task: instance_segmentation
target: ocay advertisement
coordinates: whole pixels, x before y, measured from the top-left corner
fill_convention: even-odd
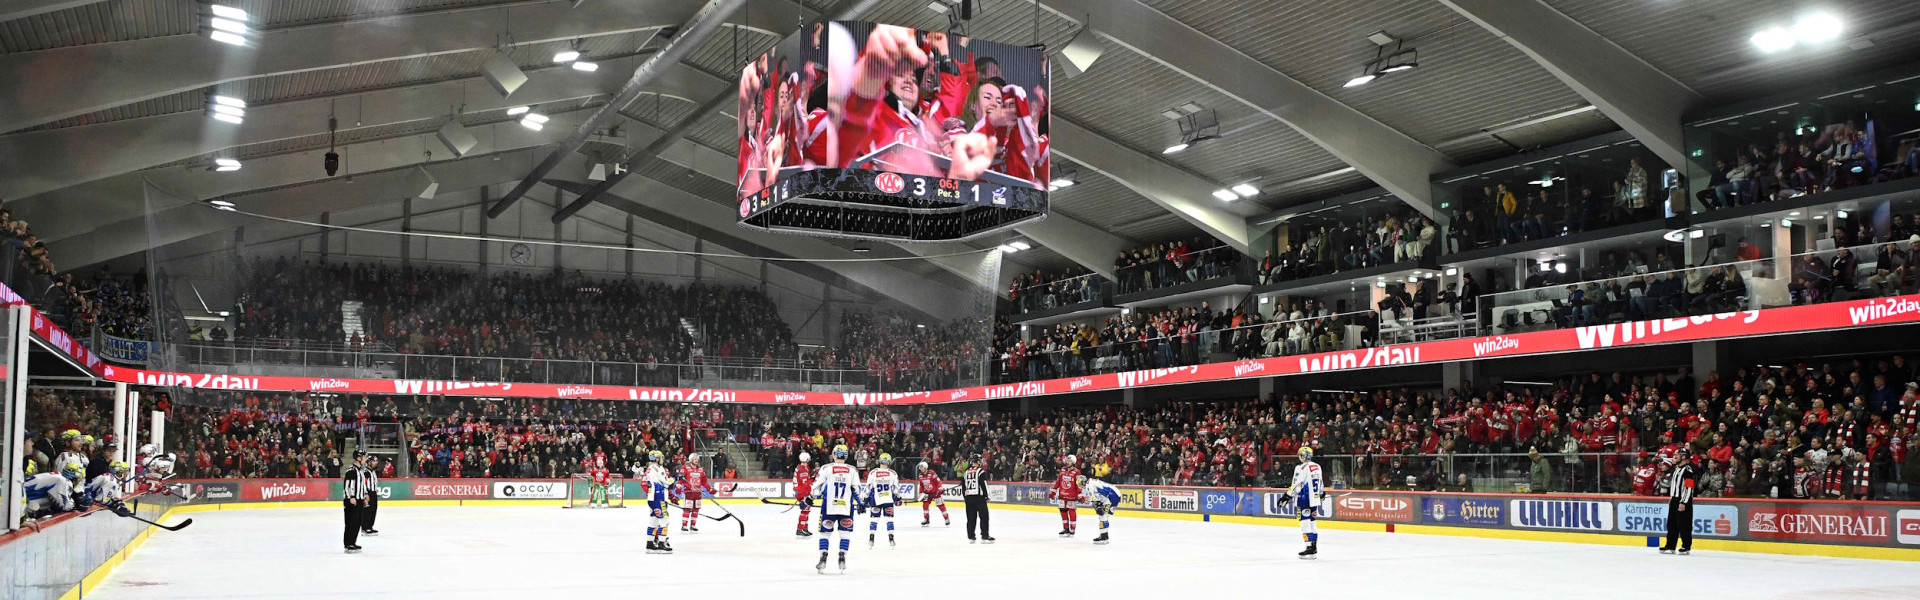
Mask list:
[[[541,481],[537,482],[519,481],[497,481],[492,483],[492,496],[496,498],[509,499],[563,499],[567,496],[569,482],[559,481]]]

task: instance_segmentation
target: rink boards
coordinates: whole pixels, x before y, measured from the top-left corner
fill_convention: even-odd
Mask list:
[[[1654,544],[1666,530],[1666,499],[1609,495],[1459,493],[1331,490],[1315,516],[1328,527],[1350,524],[1372,530],[1625,544]],[[1705,545],[1750,551],[1874,558],[1920,559],[1920,503],[1703,498],[1695,502],[1693,536]],[[1174,518],[1252,522],[1294,520],[1298,515],[1279,489],[1141,486],[1120,485],[1120,510]],[[393,479],[380,482],[382,500],[563,500],[566,496],[566,480]],[[196,504],[339,500],[340,483],[332,480],[194,480],[174,484],[197,495]],[[716,498],[791,498],[793,483],[781,480],[715,480]],[[1005,482],[989,484],[989,501],[1014,505],[1049,506],[1047,483]],[[919,502],[918,485],[910,482],[901,484],[901,502]],[[640,482],[629,480],[624,491],[628,498],[641,498]],[[958,485],[948,483],[942,493],[950,502],[959,500]]]

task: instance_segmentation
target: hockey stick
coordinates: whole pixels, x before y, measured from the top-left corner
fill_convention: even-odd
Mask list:
[[[781,499],[767,498],[764,497],[760,499],[763,504],[786,506],[787,508],[779,512],[782,513],[788,512],[795,508],[803,505],[797,501],[788,502],[778,501]]]
[[[744,522],[740,522],[738,518],[716,502],[712,504],[717,507],[721,507],[722,512],[727,514],[717,517],[707,514],[701,514],[698,516],[716,521],[722,521],[732,519],[739,523],[740,527],[741,536],[744,537]],[[678,503],[668,502],[667,504],[683,511],[696,510],[691,507],[686,506]]]
[[[119,506],[102,506],[100,509],[124,517],[129,518],[161,528],[170,531],[178,531],[185,528],[193,523],[193,519],[189,517],[176,525],[170,526],[138,516],[133,510],[121,505]]]

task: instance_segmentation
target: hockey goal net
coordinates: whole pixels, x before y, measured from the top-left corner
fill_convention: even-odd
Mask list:
[[[590,474],[573,474],[569,481],[567,497],[563,508],[586,508],[592,500],[592,478]],[[624,497],[625,477],[620,474],[611,474],[609,478],[610,483],[607,492],[607,506],[614,508],[625,508]]]

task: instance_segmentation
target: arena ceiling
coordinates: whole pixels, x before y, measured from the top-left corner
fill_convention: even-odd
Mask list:
[[[1077,185],[1053,193],[1053,218],[1018,232],[1038,243],[1008,268],[1060,270],[1076,263],[1104,272],[1119,248],[1207,233],[1245,249],[1247,217],[1374,186],[1425,210],[1428,175],[1461,165],[1622,128],[1677,161],[1679,115],[1688,110],[1791,88],[1832,73],[1866,72],[1920,53],[1920,2],[1867,0],[1829,6],[1849,24],[1843,42],[1823,51],[1761,56],[1746,39],[1765,23],[1786,21],[1809,4],[1773,0],[977,0],[970,35],[1012,43],[1064,44],[1084,23],[1107,50],[1087,72],[1070,78],[1055,62],[1055,159],[1077,170]],[[700,0],[222,0],[253,15],[260,43],[241,49],[208,40],[201,4],[179,0],[10,0],[0,4],[0,81],[13,82],[0,107],[0,198],[34,225],[66,269],[113,259],[162,241],[124,235],[144,225],[141,181],[151,181],[198,199],[223,198],[264,214],[303,218],[400,197],[390,190],[328,178],[318,164],[328,146],[327,117],[335,114],[348,170],[367,183],[398,182],[409,168],[427,161],[447,191],[514,184],[581,122],[613,99],[634,69],[664,48],[666,28],[685,29],[706,3]],[[683,216],[713,230],[732,230],[733,126],[729,98],[739,62],[766,49],[804,19],[830,15],[945,30],[949,18],[925,0],[752,0],[617,111],[631,147],[664,147],[658,158],[617,186],[596,210],[615,210],[663,193],[714,204]],[[842,258],[943,253],[956,247],[868,245],[740,232],[736,252]],[[1376,54],[1375,31],[1418,50],[1418,67],[1359,87],[1342,87]],[[1221,136],[1176,154],[1161,154],[1180,134],[1164,112],[1187,105],[1217,114]],[[499,46],[532,78],[509,102],[490,92],[478,71]],[[453,160],[432,136],[455,112],[482,142],[475,154]],[[249,116],[240,127],[213,123],[204,114],[211,92],[246,99]],[[555,120],[539,133],[513,126],[505,108],[537,103]],[[570,194],[584,191],[585,161],[576,154],[547,181]],[[604,68],[585,76],[551,62],[554,52],[574,45]],[[876,277],[951,278],[964,269],[920,264]],[[1248,181],[1262,190],[1254,199],[1221,203],[1210,191]],[[225,226],[216,218],[182,219],[181,237]],[[233,174],[205,170],[215,157],[240,158],[248,167]]]

